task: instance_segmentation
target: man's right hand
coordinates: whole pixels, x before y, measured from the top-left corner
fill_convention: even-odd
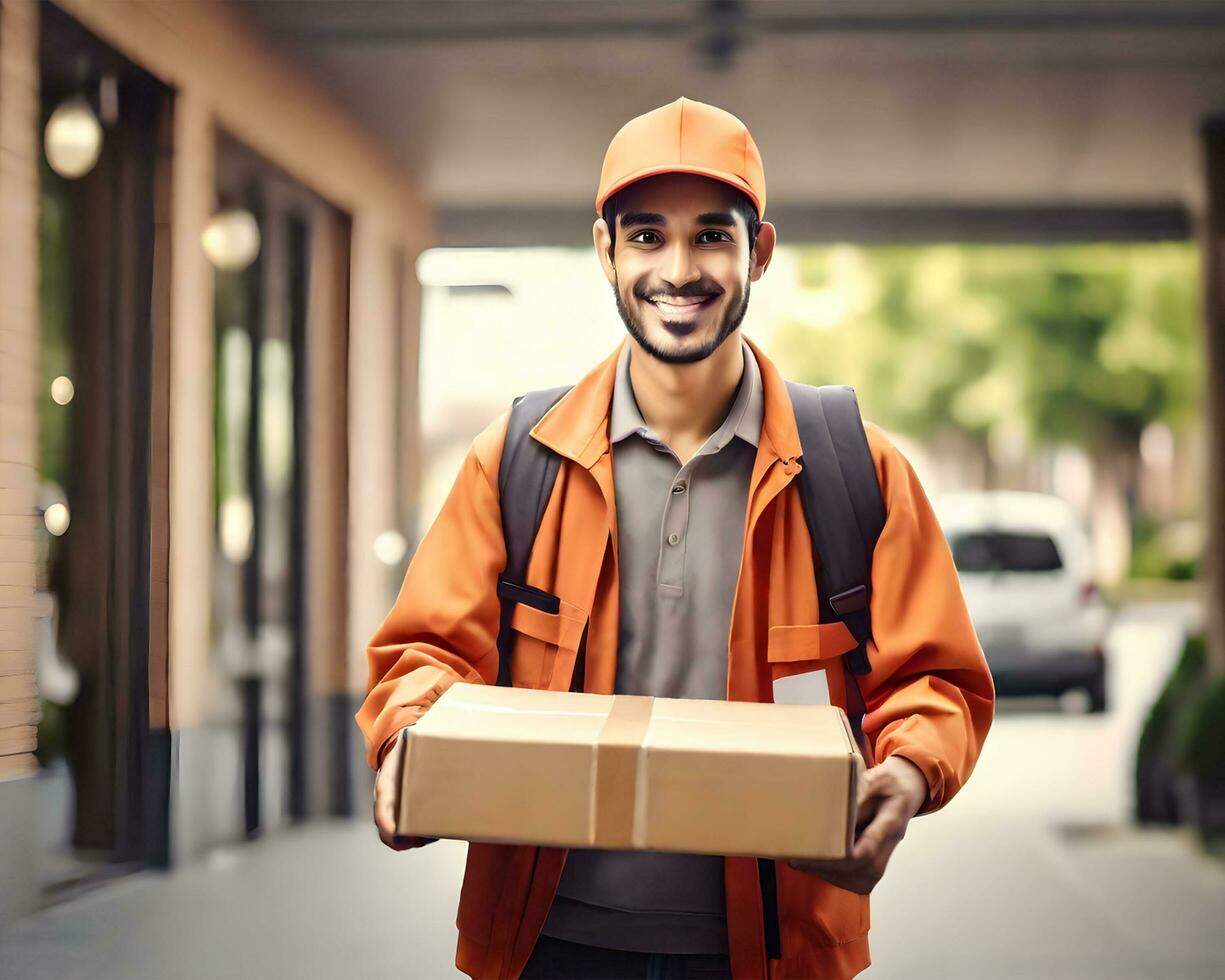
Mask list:
[[[374,819],[381,840],[386,846],[399,851],[433,842],[438,838],[399,835],[395,833],[396,818],[406,752],[407,740],[401,735],[387,754],[376,775],[374,790]]]

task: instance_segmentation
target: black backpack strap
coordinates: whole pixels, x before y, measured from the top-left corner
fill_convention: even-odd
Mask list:
[[[515,399],[512,405],[498,475],[502,527],[507,557],[506,566],[498,581],[497,592],[501,602],[501,617],[497,644],[499,652],[498,686],[511,686],[510,651],[513,639],[510,623],[515,603],[522,602],[555,614],[561,606],[558,597],[527,585],[525,579],[529,559],[541,520],[560,467],[560,457],[530,436],[530,431],[570,388],[560,387],[527,393]]]
[[[862,745],[862,718],[865,708],[856,678],[871,671],[866,645],[871,636],[870,604],[872,556],[887,515],[853,387],[828,385],[818,388],[787,381],[801,441],[803,468],[798,478],[803,508],[814,550],[814,562],[819,566],[820,622],[843,621],[859,645],[845,655],[848,713],[856,738]]]
[[[819,567],[820,622],[844,621],[859,645],[844,655],[848,715],[856,741],[865,752],[861,721],[866,710],[856,677],[871,671],[866,644],[871,635],[870,605],[872,555],[885,521],[886,511],[853,389],[847,386],[813,387],[787,381],[802,448],[799,490],[814,552],[814,567]],[[758,866],[767,959],[781,958],[775,861],[759,857]]]

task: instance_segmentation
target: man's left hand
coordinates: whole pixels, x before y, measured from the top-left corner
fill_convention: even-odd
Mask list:
[[[893,755],[880,764],[863,772],[858,782],[857,833],[851,856],[841,860],[792,860],[788,862],[792,868],[817,875],[834,885],[859,894],[869,894],[882,876],[891,854],[904,835],[909,821],[926,802],[928,789],[926,779],[918,766],[902,756]]]

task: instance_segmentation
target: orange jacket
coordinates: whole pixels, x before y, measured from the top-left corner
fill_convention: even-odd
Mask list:
[[[875,642],[868,647],[873,671],[859,680],[867,709],[863,727],[875,764],[897,752],[917,764],[927,778],[930,798],[922,813],[945,805],[969,777],[993,718],[994,686],[968,614],[946,541],[911,466],[878,427],[864,423],[888,513],[873,561],[871,611]],[[496,683],[499,606],[494,584],[506,561],[500,526],[497,476],[507,412],[478,436],[435,523],[419,545],[394,606],[368,646],[369,692],[356,717],[366,741],[369,765],[376,769],[401,727],[411,725],[454,680]],[[531,432],[564,458],[529,564],[527,582],[561,597],[556,616],[520,604],[515,607],[514,685],[568,690],[583,629],[587,625],[586,691],[613,693],[618,634],[618,560],[613,469],[607,430],[617,355],[616,351],[560,401]],[[751,341],[761,369],[765,405],[763,427],[751,480],[743,554],[730,631],[727,699],[769,703],[775,678],[825,668],[832,703],[846,706],[841,654],[851,645],[842,625],[819,626],[816,569],[795,477],[801,448],[784,379]],[[758,872],[754,858],[727,857],[725,882],[731,965],[735,977],[851,977],[868,966],[869,899],[776,862],[782,959],[766,960]],[[562,848],[471,843],[459,902],[457,967],[474,978],[519,977],[547,916],[568,852]]]

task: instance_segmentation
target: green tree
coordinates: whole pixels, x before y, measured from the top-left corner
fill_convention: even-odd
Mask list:
[[[991,485],[991,436],[1004,429],[1020,432],[1028,445],[1070,443],[1083,448],[1094,462],[1096,483],[1118,499],[1120,511],[1133,521],[1139,434],[1155,419],[1182,427],[1193,413],[1200,399],[1198,277],[1194,248],[1183,243],[1147,245],[811,247],[802,251],[801,282],[814,296],[845,294],[844,313],[825,330],[799,318],[781,326],[774,338],[780,358],[793,376],[811,383],[849,383],[856,387],[866,412],[887,427],[925,441],[952,427],[981,451]]]

